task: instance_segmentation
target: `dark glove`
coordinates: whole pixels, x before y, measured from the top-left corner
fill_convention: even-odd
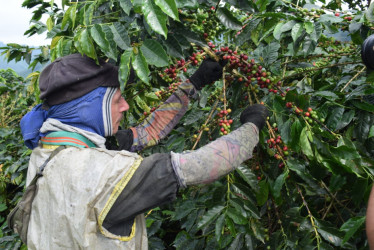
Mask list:
[[[119,146],[118,150],[125,150],[130,151],[131,147],[133,143],[133,133],[131,129],[127,129],[125,130],[118,130],[118,131],[115,135],[116,138]]]
[[[263,105],[259,104],[255,104],[253,105],[248,107],[241,113],[240,120],[242,124],[249,122],[250,122],[256,125],[259,130],[261,130],[264,126],[268,115],[268,111],[266,107]]]
[[[367,68],[373,70],[374,68],[374,48],[373,50],[374,42],[374,35],[370,35],[372,36],[367,37],[364,42],[363,42],[361,51],[361,55],[363,62]]]
[[[216,81],[222,77],[223,69],[223,68],[226,64],[229,61],[225,60],[221,60],[218,62],[213,59],[209,58],[208,58],[204,60],[200,66],[193,75],[189,78],[191,83],[192,83],[197,90],[201,90],[205,85],[212,83]]]

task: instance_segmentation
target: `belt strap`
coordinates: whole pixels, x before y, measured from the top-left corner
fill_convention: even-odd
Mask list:
[[[56,147],[61,145],[72,146],[83,148],[92,148],[96,147],[96,145],[88,139],[85,137],[77,133],[64,131],[56,131],[50,133],[44,137],[43,136],[40,140],[43,145],[43,148],[56,148]]]

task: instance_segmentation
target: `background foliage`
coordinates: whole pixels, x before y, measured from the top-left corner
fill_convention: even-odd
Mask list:
[[[313,248],[322,249],[364,249],[368,247],[364,229],[366,206],[373,179],[374,128],[373,75],[368,73],[361,61],[360,52],[362,41],[373,32],[374,6],[361,1],[325,1],[245,0],[213,1],[207,0],[103,0],[71,2],[63,0],[61,10],[53,1],[27,0],[22,5],[33,10],[32,24],[26,35],[45,34],[52,39],[51,45],[39,48],[42,54],[32,57],[32,49],[15,44],[8,44],[4,52],[10,60],[27,60],[33,69],[37,64],[76,52],[95,58],[105,57],[120,67],[120,79],[125,96],[131,107],[127,113],[124,126],[132,126],[141,121],[174,91],[177,85],[191,75],[202,59],[216,50],[230,60],[223,79],[202,90],[198,99],[191,103],[189,110],[169,136],[158,145],[140,153],[146,155],[157,152],[179,152],[202,146],[240,126],[238,116],[247,105],[259,102],[267,106],[271,112],[266,127],[260,134],[260,141],[253,158],[239,166],[235,172],[209,185],[194,187],[181,191],[175,203],[150,211],[147,218],[150,249],[285,249]],[[6,119],[2,123],[1,166],[2,190],[1,221],[20,196],[24,183],[26,163],[30,152],[20,145],[21,140],[16,122],[38,99],[37,85],[38,71],[28,77],[34,97],[13,73],[7,72],[2,85],[2,109]],[[0,245],[9,247],[21,244],[3,223]],[[137,76],[134,82],[126,84],[132,68]],[[50,16],[45,24],[40,21],[42,15]],[[351,10],[340,10],[345,3]]]

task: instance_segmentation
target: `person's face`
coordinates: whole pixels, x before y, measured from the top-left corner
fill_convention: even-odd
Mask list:
[[[119,88],[118,88],[113,97],[111,105],[112,126],[113,134],[116,134],[118,130],[118,127],[123,117],[123,112],[127,111],[129,109],[129,105],[128,104],[124,99],[121,94],[121,92]]]

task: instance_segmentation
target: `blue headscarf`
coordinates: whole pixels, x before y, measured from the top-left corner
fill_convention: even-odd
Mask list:
[[[40,138],[46,135],[40,132],[40,129],[45,121],[49,118],[52,118],[58,120],[64,124],[79,128],[87,131],[92,132],[104,137],[112,134],[111,122],[110,103],[116,89],[117,88],[99,87],[83,96],[68,102],[52,106],[47,110],[42,109],[42,103],[36,106],[21,119],[21,130],[25,144],[28,148],[33,149],[37,146]],[[107,117],[105,122],[103,117]]]

